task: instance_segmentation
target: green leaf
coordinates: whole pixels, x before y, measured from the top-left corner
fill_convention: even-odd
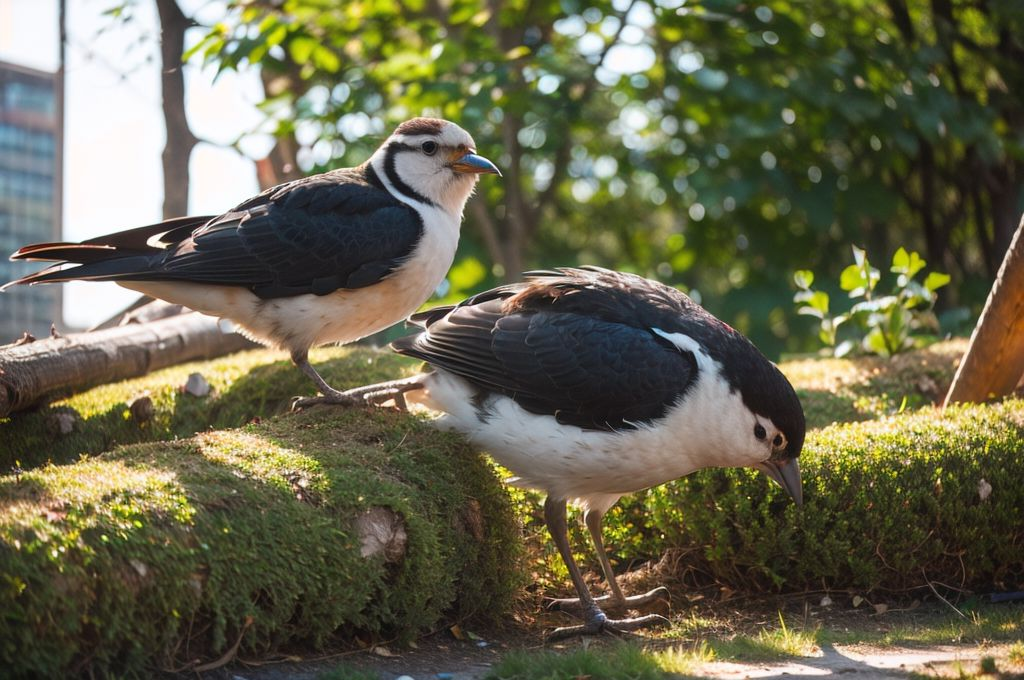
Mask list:
[[[862,267],[858,264],[854,264],[846,267],[840,275],[840,285],[842,289],[851,293],[866,286],[868,282]]]
[[[901,246],[893,256],[891,268],[892,272],[900,274],[904,276],[909,280],[926,265],[926,261],[915,251],[908,252]]]
[[[813,283],[814,279],[814,275],[812,271],[808,270],[799,270],[794,273],[794,282],[797,287],[803,290],[808,290]]]
[[[948,284],[951,280],[951,276],[947,274],[933,271],[929,273],[925,279],[923,284],[926,289],[933,292],[938,289]]]

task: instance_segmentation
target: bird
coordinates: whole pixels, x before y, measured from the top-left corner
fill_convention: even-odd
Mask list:
[[[556,629],[551,637],[637,629],[666,621],[656,614],[626,619],[610,619],[600,606],[638,608],[661,598],[665,589],[624,597],[605,551],[601,533],[602,516],[623,496],[710,467],[749,467],[760,471],[779,484],[797,504],[803,504],[798,458],[805,438],[805,418],[798,396],[787,379],[748,339],[676,289],[636,275],[592,267],[527,272],[521,282],[497,287],[454,305],[438,307],[410,317],[418,332],[392,342],[395,352],[428,362],[426,373],[360,389],[363,398],[410,400],[441,412],[438,425],[461,432],[514,475],[510,483],[544,492],[544,520],[579,596],[558,604],[575,604],[584,617],[582,625]],[[611,595],[592,597],[569,548],[566,505],[570,500],[580,506]]]
[[[493,162],[478,154],[472,136],[453,122],[419,116],[402,123],[363,164],[302,178],[270,188],[218,216],[180,217],[75,243],[42,243],[21,247],[10,260],[50,261],[56,264],[2,286],[83,280],[114,281],[126,288],[232,322],[242,334],[260,343],[287,350],[297,367],[316,384],[321,396],[296,400],[295,407],[324,403],[353,405],[356,401],[326,383],[307,358],[310,347],[354,341],[396,324],[420,307],[442,282],[455,257],[464,207],[481,174],[502,175]]]

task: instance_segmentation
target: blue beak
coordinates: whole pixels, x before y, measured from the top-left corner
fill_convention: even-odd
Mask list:
[[[461,173],[484,174],[494,174],[500,177],[501,173],[497,167],[489,160],[481,156],[474,153],[466,153],[451,164],[452,169]]]

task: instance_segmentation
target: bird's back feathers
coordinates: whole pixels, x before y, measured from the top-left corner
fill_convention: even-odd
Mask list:
[[[107,235],[79,243],[38,244],[19,249],[11,259],[52,261],[58,264],[8,284],[56,282],[77,279],[108,281],[172,281],[241,286],[266,299],[312,293],[321,296],[342,288],[359,288],[376,283],[396,269],[412,253],[424,229],[418,213],[389,194],[365,165],[297,180],[268,190],[217,217],[187,217]]]

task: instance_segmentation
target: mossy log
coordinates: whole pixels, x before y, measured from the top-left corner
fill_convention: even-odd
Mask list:
[[[94,386],[146,374],[151,371],[187,361],[212,358],[253,346],[252,342],[234,333],[223,333],[215,319],[194,312],[143,324],[136,324],[0,347],[0,418],[45,401],[83,391]]]
[[[8,677],[57,677],[73,674],[143,673],[158,669],[189,669],[236,649],[242,658],[263,654],[294,642],[318,646],[333,638],[402,639],[436,626],[442,617],[497,616],[506,611],[517,582],[518,531],[506,493],[483,458],[454,435],[440,433],[416,418],[388,411],[323,408],[233,430],[210,432],[185,440],[128,446],[69,465],[51,466],[0,478],[0,666]]]
[[[156,371],[144,377],[107,384],[37,409],[0,418],[0,472],[16,467],[28,468],[48,462],[69,462],[84,454],[98,454],[123,444],[183,438],[208,429],[236,427],[288,411],[293,396],[315,394],[315,387],[289,360],[285,352],[259,349],[241,352],[215,360],[191,362]],[[311,358],[331,385],[346,388],[392,379],[414,369],[419,363],[385,350],[354,346],[314,350]],[[213,389],[205,396],[191,395],[183,389],[193,374],[199,374]]]

